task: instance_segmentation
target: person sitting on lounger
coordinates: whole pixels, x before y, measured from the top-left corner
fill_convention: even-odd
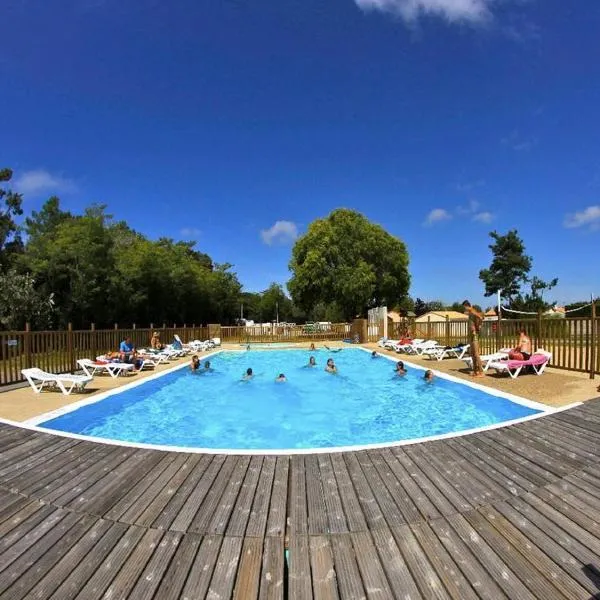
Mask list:
[[[193,355],[191,360],[190,367],[192,371],[193,372],[197,371],[200,367],[200,361],[197,355]]]
[[[329,358],[327,361],[326,368],[325,366],[325,371],[332,374],[337,374],[337,368],[332,358]]]
[[[152,336],[151,338],[150,345],[153,350],[162,350],[165,346],[160,342],[160,338],[159,333],[155,331]]]
[[[136,355],[135,348],[130,337],[126,337],[119,345],[119,353],[121,361],[124,362],[130,363],[134,361]]]
[[[250,381],[254,376],[252,368],[248,368],[246,371],[246,372],[242,377],[242,381]]]
[[[404,365],[403,361],[397,361],[396,366],[394,371],[397,376],[402,376],[406,375],[407,371]]]
[[[432,382],[434,378],[434,374],[432,370],[429,370],[425,371],[423,378],[426,382]]]
[[[509,356],[509,360],[518,360],[525,361],[530,359],[531,355],[531,340],[527,335],[525,329],[520,329],[518,342],[516,347],[510,351]]]

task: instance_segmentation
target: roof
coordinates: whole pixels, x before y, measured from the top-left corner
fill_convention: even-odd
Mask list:
[[[432,320],[446,320],[447,317],[450,320],[464,320],[468,319],[466,314],[455,311],[431,311],[424,314],[417,318],[417,321],[427,321],[429,316]]]
[[[388,319],[392,320],[394,322],[400,322],[403,318],[398,312],[394,311],[388,311],[387,314]]]

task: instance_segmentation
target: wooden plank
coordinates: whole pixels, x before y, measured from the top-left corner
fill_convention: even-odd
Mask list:
[[[269,513],[269,508],[271,497],[271,493],[277,460],[275,456],[266,456],[263,460],[258,482],[248,520],[246,531],[246,536],[260,537],[264,537]]]
[[[186,480],[193,475],[193,481],[200,478],[202,473],[211,461],[213,457],[202,455],[191,455],[183,463],[171,478],[166,481],[160,481],[165,485],[160,491],[147,505],[139,515],[135,517],[136,524],[143,526],[152,526],[161,515],[171,501],[177,502],[180,507],[185,502],[193,484],[186,485]],[[182,487],[181,497],[175,497]],[[171,522],[171,516],[167,521]],[[139,508],[144,507],[141,503]],[[199,469],[199,473],[195,472]]]
[[[201,544],[191,568],[186,582],[180,597],[187,600],[193,600],[207,597],[207,593],[218,557],[221,545],[222,536],[205,536],[202,540]]]
[[[122,587],[122,589],[117,588],[116,584],[111,586],[111,590],[118,590],[116,598],[134,598],[137,600],[152,600],[171,561],[179,546],[182,534],[175,532],[167,531],[157,545],[153,549],[151,556],[143,570],[138,577],[134,587],[129,592],[130,586],[129,580]]]
[[[450,525],[447,519],[453,516],[433,521],[429,524],[446,550],[450,554],[469,582],[471,586],[475,589],[482,600],[494,600],[502,598],[509,598],[498,584],[474,556],[470,550],[471,544],[465,544],[461,538]]]
[[[551,560],[569,574],[571,578],[593,595],[597,590],[592,581],[587,577],[583,571],[584,562],[579,561],[573,554],[560,543],[560,538],[555,538],[552,531],[548,534],[543,524],[541,528],[534,522],[507,502],[500,502],[494,508],[523,535],[531,542],[531,546],[537,546]]]
[[[545,576],[565,598],[589,598],[589,592],[580,585],[539,547],[530,541],[519,529],[492,506],[486,506],[479,509],[479,514],[505,538],[509,545],[509,553],[517,552],[524,556],[538,572]],[[473,524],[470,518],[466,515],[467,519]],[[553,594],[545,597],[553,597]]]
[[[96,596],[86,596],[91,600],[102,596],[113,600],[127,598],[138,579],[154,552],[157,546],[161,543],[164,533],[156,530],[147,530],[140,541],[136,545],[122,564],[120,570],[112,569],[112,580],[108,582],[108,586],[103,594]]]
[[[329,454],[318,454],[317,458],[319,473],[323,489],[323,494],[328,523],[327,528],[329,532],[336,533],[343,533],[348,531],[345,515],[335,475]]]
[[[309,508],[310,508],[312,518],[320,524],[325,522],[325,517],[324,502],[319,497],[320,491],[311,490],[310,498],[308,498],[308,492],[306,484],[305,459],[304,455],[294,455],[290,457],[290,472],[289,477],[290,481],[289,494],[289,514],[288,519],[289,535],[304,535],[308,533],[309,529],[313,529],[315,525],[309,525]],[[318,533],[322,532],[322,528],[314,532]],[[313,480],[311,485],[315,486],[315,481]],[[313,503],[310,507],[308,506],[308,502]],[[320,490],[320,481],[318,484]]]
[[[480,597],[475,593],[474,589],[469,582],[464,576],[452,557],[446,550],[427,523],[413,523],[408,526],[420,545],[429,562],[444,585],[446,591],[453,600],[476,600]]]
[[[125,525],[117,523],[113,523],[108,531],[88,553],[81,553],[82,548],[77,546],[65,557],[70,570],[62,580],[58,582],[59,586],[50,597],[53,600],[72,600],[84,586],[97,570],[101,563],[112,550],[123,536],[127,529]]]
[[[233,478],[232,494],[228,502],[226,494],[225,501],[221,506],[221,511],[217,514],[218,522],[212,523],[213,529],[225,531],[229,515],[235,501],[235,496],[239,490],[246,469],[249,461],[248,457],[228,456],[214,481],[210,486],[206,495],[188,530],[198,533],[213,533],[209,531],[214,513],[221,502],[221,498],[229,486],[231,479],[241,461],[241,467],[237,472],[237,476]]]
[[[15,513],[19,512],[29,504],[33,502],[30,498],[23,497],[16,494],[13,494],[0,490],[0,528],[4,522],[11,519]]]
[[[44,536],[27,536],[15,544],[0,556],[0,563],[3,569],[0,575],[0,595],[10,598],[23,598],[31,587],[58,561],[62,553],[66,552],[69,547],[77,542],[94,523],[94,518],[73,513],[67,513],[63,519],[46,528],[44,523],[37,529],[43,529]]]
[[[300,496],[304,493],[306,497],[306,502],[308,514],[308,533],[312,535],[317,534],[329,533],[329,525],[322,480],[318,462],[318,457],[315,455],[309,455],[302,457],[304,460],[305,478],[305,491],[301,484],[296,491],[294,472],[294,461],[292,458],[291,500],[294,504],[296,494]],[[307,533],[296,526],[296,520],[302,516],[300,514],[291,519],[290,528],[290,534],[298,534]],[[308,562],[308,552],[307,554],[307,564]]]
[[[407,492],[403,484],[397,477],[384,458],[379,450],[368,451],[369,459],[376,470],[380,479],[384,484],[390,495],[393,499],[401,514],[404,521],[409,522],[416,520],[421,520],[422,516],[415,503]]]
[[[263,559],[259,595],[259,600],[283,600],[284,596],[284,542],[282,537],[270,536],[266,536],[264,543]]]
[[[369,533],[365,531],[356,531],[358,532],[348,534],[352,540],[353,545],[364,586],[369,598],[375,600],[386,600],[393,597],[392,591],[389,584],[383,567],[375,550],[375,545]],[[402,587],[402,593],[406,596],[406,587]],[[389,541],[386,550],[390,551],[390,546]],[[397,560],[393,560],[394,566],[397,566]],[[388,532],[389,540],[394,540]]]
[[[421,547],[408,525],[405,525],[392,529],[391,532],[406,564],[410,574],[414,580],[422,596],[429,599],[448,599],[452,597],[446,590],[442,582],[429,561],[426,554]]]
[[[188,455],[169,453],[155,469],[140,481],[129,493],[125,495],[106,513],[105,518],[133,524],[160,492],[182,467],[188,459]]]
[[[201,543],[203,537],[190,533],[183,536],[178,545],[172,560],[160,580],[160,584],[154,597],[158,600],[176,600],[179,598]]]
[[[245,538],[243,544],[233,594],[233,600],[247,600],[258,597],[260,583],[262,556],[263,544],[263,540],[258,538]]]
[[[383,458],[417,508],[421,516],[426,519],[438,518],[441,514],[405,468],[389,449],[381,449],[380,454]],[[408,519],[409,522],[420,520],[422,519],[416,517]]]
[[[338,600],[339,597],[332,549],[328,536],[309,536],[310,562],[314,597],[320,600]]]
[[[335,570],[337,577],[338,589],[341,600],[356,600],[363,599],[367,597],[363,584],[360,571],[357,563],[352,541],[348,534],[330,536],[333,553]]]
[[[345,516],[345,521],[349,531],[362,531],[367,529],[366,521],[355,489],[351,480],[342,453],[336,453],[328,455],[332,468],[334,472],[339,492],[339,497],[342,504]],[[333,527],[331,533],[335,533]]]
[[[214,570],[207,597],[210,598],[231,598],[232,593],[235,582],[242,546],[242,539],[237,537],[224,537]]]
[[[565,598],[552,583],[541,574],[528,559],[527,555],[523,555],[515,551],[509,541],[505,538],[478,512],[474,511],[464,514],[464,518],[493,551],[511,570],[528,589],[535,598]]]
[[[309,536],[303,535],[291,535],[289,543],[289,561],[288,584],[288,597],[300,600],[312,600],[311,572],[309,546]]]
[[[391,449],[392,454],[405,469],[410,476],[424,493],[429,500],[442,515],[453,514],[456,510],[452,503],[447,499],[427,476],[420,466],[404,449],[399,447]]]
[[[13,555],[16,547],[21,548],[23,552],[29,545],[34,543],[46,533],[52,527],[67,515],[67,511],[50,506],[46,506],[33,503],[24,508],[13,516],[10,521],[6,521],[4,525],[0,530],[0,558],[4,552],[10,551]],[[0,562],[0,571],[10,563],[4,563],[5,559]]]
[[[226,533],[229,536],[236,536],[240,537],[244,536],[250,515],[254,500],[254,496],[257,489],[264,457],[256,455],[251,457],[243,482],[234,506],[227,526]],[[265,509],[265,520],[267,513],[267,509]]]
[[[25,597],[29,600],[42,600],[51,596],[61,584],[71,573],[75,565],[87,560],[89,554],[100,540],[113,528],[113,524],[108,521],[97,519],[86,532],[81,539],[69,546],[68,540],[58,542],[68,551],[62,553],[60,547],[53,547],[36,561],[33,578],[28,572],[13,585],[5,594],[15,600]],[[72,536],[73,528],[68,533]],[[34,586],[35,580],[40,580]],[[121,526],[121,532],[125,526]]]
[[[271,492],[271,498],[268,517],[266,527],[266,536],[284,536],[286,531],[287,511],[288,477],[289,467],[290,461],[288,456],[277,456],[274,477]]]
[[[212,506],[208,505],[205,508],[207,516],[212,513],[212,517],[207,527],[209,533],[218,534],[224,534],[230,519],[248,469],[250,462],[250,456],[240,456],[236,466],[231,475],[222,495],[216,504]]]
[[[373,529],[383,526],[385,522],[384,516],[381,509],[378,504],[365,475],[362,470],[355,453],[344,453],[343,457],[350,477],[358,498],[361,509],[368,528]]]
[[[195,533],[205,533],[197,528],[192,529],[194,520],[213,483],[219,475],[227,458],[223,455],[217,455],[212,457],[203,457],[186,480],[184,484],[176,489],[174,495],[160,515],[153,523],[153,527],[166,528],[181,531],[191,530]],[[234,461],[229,461],[227,465],[228,473],[233,469]]]

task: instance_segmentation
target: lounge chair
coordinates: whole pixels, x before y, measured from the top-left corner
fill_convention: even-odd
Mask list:
[[[77,362],[87,376],[92,377],[98,373],[104,372],[109,374],[112,378],[116,378],[117,376],[126,374],[134,369],[134,365],[129,363],[94,361],[90,359],[79,359]]]
[[[503,349],[495,353],[479,356],[482,363],[483,371],[487,372],[491,363],[507,359],[510,351],[509,349]],[[472,356],[462,357],[461,360],[465,363],[468,368],[472,369]]]
[[[421,343],[414,343],[403,350],[408,354],[419,355],[423,355],[426,351],[430,351],[434,349],[441,348],[437,341],[432,340],[428,340]]]
[[[442,347],[434,347],[423,350],[423,355],[427,355],[430,359],[434,359],[441,361],[445,358],[455,358],[462,359],[469,350],[470,349],[469,345],[458,346],[446,348]]]
[[[58,388],[64,395],[68,395],[75,389],[81,392],[86,384],[94,379],[88,375],[57,374],[49,373],[38,368],[28,368],[21,371],[33,389],[35,393],[40,393],[45,386],[49,387]]]
[[[532,367],[536,375],[542,375],[550,361],[552,357],[551,353],[542,350],[538,350],[527,360],[514,360],[510,359],[502,361],[494,361],[490,363],[489,368],[495,369],[498,372],[507,372],[511,378],[516,379],[524,367]]]
[[[421,344],[425,342],[425,339],[419,339],[413,339],[411,343],[400,344],[400,342],[392,342],[388,344],[388,348],[395,350],[398,353],[402,352],[411,353],[412,349],[416,346]]]

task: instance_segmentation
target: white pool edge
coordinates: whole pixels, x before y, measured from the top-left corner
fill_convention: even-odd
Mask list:
[[[583,402],[577,402],[561,407],[552,407],[505,392],[491,388],[431,369],[437,377],[458,383],[539,411],[540,413],[481,427],[400,441],[324,448],[292,449],[222,449],[176,446],[124,441],[84,435],[41,427],[39,423],[67,414],[84,406],[96,403],[106,398],[189,366],[184,363],[97,395],[89,399],[79,401],[21,422],[0,418],[0,423],[6,424],[37,432],[102,444],[170,452],[217,455],[245,455],[280,456],[336,453],[398,447],[465,436],[519,424],[562,412],[580,406]],[[429,369],[402,359],[405,365],[424,371]],[[224,351],[220,349],[203,356],[202,360],[216,355]],[[379,353],[379,356],[395,362],[401,359]],[[367,348],[359,347],[360,350],[371,353]]]

